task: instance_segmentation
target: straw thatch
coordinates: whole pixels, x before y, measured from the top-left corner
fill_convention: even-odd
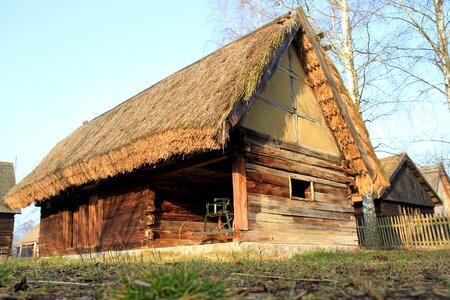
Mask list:
[[[330,59],[317,41],[310,26],[306,21],[306,17],[302,14],[301,21],[303,31],[298,41],[299,51],[303,66],[307,75],[307,80],[312,87],[321,106],[328,126],[333,133],[340,149],[347,161],[356,178],[355,184],[358,189],[359,194],[373,193],[376,198],[379,195],[381,190],[389,186],[389,182],[385,175],[375,154],[362,118],[358,110],[353,103],[349,95],[337,70]]]
[[[66,188],[132,171],[146,164],[153,164],[176,155],[189,154],[223,148],[228,133],[227,118],[236,102],[248,101],[260,83],[265,68],[275,56],[286,36],[299,28],[294,14],[288,14],[244,37],[222,48],[210,55],[161,81],[79,128],[55,147],[32,172],[17,185],[6,197],[6,204],[13,208],[18,208],[56,195]]]
[[[312,84],[329,126],[335,136],[340,148],[356,177],[356,183],[361,193],[377,191],[388,184],[373,151],[362,121],[354,106],[345,101],[345,89],[338,74],[326,75],[332,61],[326,62],[322,49],[316,50],[311,45],[315,43],[314,35],[301,9],[295,13],[283,16],[163,80],[81,127],[57,145],[35,170],[17,185],[6,197],[6,203],[11,207],[23,207],[35,201],[40,201],[56,195],[66,188],[132,171],[145,165],[157,163],[175,156],[219,149],[225,146],[229,128],[237,123],[253,100],[273,74],[273,67],[284,53],[295,35],[309,80]]]
[[[415,164],[409,157],[406,153],[402,153],[395,155],[391,156],[380,159],[380,162],[385,172],[388,177],[390,182],[393,182],[399,172],[405,165],[421,185],[435,205],[442,202],[439,196],[435,191]],[[381,199],[388,193],[388,189],[384,189],[380,196]],[[406,203],[409,199],[398,199]]]

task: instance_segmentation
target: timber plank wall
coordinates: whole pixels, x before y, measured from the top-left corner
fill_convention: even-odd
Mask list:
[[[345,175],[346,171],[341,165],[341,158],[313,152],[294,145],[280,142],[274,143],[257,136],[253,133],[247,137],[245,146],[249,219],[249,230],[241,235],[241,241],[281,243],[294,243],[303,245],[332,246],[357,246],[356,228],[353,215],[354,211],[350,197],[348,185],[353,179]],[[290,177],[313,182],[314,190],[313,200],[305,199],[291,198],[290,183]]]
[[[178,174],[159,176],[138,181],[120,179],[107,182],[90,190],[86,193],[76,189],[71,195],[54,197],[42,204],[41,215],[40,240],[40,252],[42,256],[65,255],[104,251],[189,245],[198,244],[199,240],[192,236],[192,231],[203,231],[205,209],[205,202],[210,201],[216,196],[230,197],[231,191],[231,179],[219,185],[213,177],[205,181],[203,185],[192,181],[199,181],[198,177]],[[217,224],[209,222],[208,229]]]
[[[0,213],[0,254],[9,254],[11,250],[13,238],[14,216],[14,214],[8,213]]]

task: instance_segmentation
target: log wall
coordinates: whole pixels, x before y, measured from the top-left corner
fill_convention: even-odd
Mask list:
[[[250,137],[246,138],[246,160],[247,184],[249,215],[249,230],[240,236],[242,241],[281,243],[292,243],[304,245],[331,246],[357,246],[356,228],[353,215],[354,211],[350,197],[348,185],[353,179],[346,175],[346,169],[341,166],[341,158],[313,152],[287,143],[263,141]],[[290,177],[302,180],[313,182],[313,200],[291,197],[290,184]]]
[[[8,213],[0,213],[0,254],[9,254],[11,250],[13,237],[14,219],[14,214]]]
[[[194,237],[192,233],[203,231],[206,202],[212,202],[215,197],[232,197],[231,171],[222,170],[223,166],[216,166],[209,169],[188,169],[155,176],[136,176],[131,179],[121,178],[104,182],[91,187],[74,190],[71,194],[55,197],[42,204],[40,240],[42,256],[65,255],[103,251],[175,246],[197,244],[201,242],[200,238]],[[208,230],[217,228],[217,221],[211,219],[207,226]],[[221,235],[214,235],[210,238],[224,239]],[[219,163],[227,166],[226,161]]]

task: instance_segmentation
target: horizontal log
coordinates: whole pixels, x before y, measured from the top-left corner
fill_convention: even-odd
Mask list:
[[[265,231],[274,233],[278,232],[279,235],[288,234],[292,234],[305,237],[316,238],[319,240],[323,237],[328,235],[338,240],[340,237],[351,236],[356,233],[356,225],[353,226],[353,228],[336,228],[332,227],[324,228],[304,228],[299,224],[289,224],[289,226],[286,224],[261,221],[256,222],[251,222],[251,229],[257,231]]]
[[[246,157],[246,161],[249,163],[260,165],[284,171],[305,175],[312,176],[329,180],[340,183],[349,183],[353,182],[353,178],[349,177],[342,173],[305,164],[298,162],[287,160],[256,154],[251,153],[247,153]]]
[[[245,132],[245,137],[244,141],[250,145],[269,146],[274,148],[278,148],[317,158],[325,160],[331,162],[335,163],[336,165],[340,165],[344,157],[340,156],[332,155],[317,151],[301,146],[297,144],[285,142],[275,139],[265,134],[262,134],[250,129],[244,128],[239,128]]]
[[[249,211],[257,213],[260,212],[278,214],[292,216],[308,217],[341,220],[349,220],[353,214],[353,207],[348,207],[339,205],[327,204],[311,201],[306,201],[292,200],[280,197],[254,194],[249,194]]]
[[[356,246],[357,244],[356,227],[354,231],[338,232],[331,230],[315,230],[287,228],[281,224],[277,224],[261,222],[256,223],[251,221],[249,231],[242,234],[242,241],[267,242],[288,244],[292,243],[304,245],[330,245],[335,246],[339,245]]]
[[[262,146],[262,145],[248,143],[245,149],[247,153],[248,152],[263,155],[271,157],[300,162],[304,164],[310,165],[335,171],[345,174],[348,170],[340,165],[332,161],[325,159],[318,158],[292,151],[269,146],[267,145]]]
[[[248,180],[247,181],[247,189],[248,193],[252,193],[277,196],[289,198],[290,196],[290,192],[289,187],[282,187],[268,183],[260,183]]]
[[[323,229],[328,230],[332,228],[336,230],[355,230],[355,222],[352,220],[345,220],[347,221],[339,220],[322,219],[306,217],[290,216],[282,215],[271,213],[265,213],[261,212],[257,213],[251,212],[249,215],[249,220],[256,223],[261,222],[274,223],[283,224],[288,227],[295,226],[299,228],[310,229]]]
[[[327,194],[314,191],[314,201],[323,203],[334,204],[349,206],[353,206],[351,200],[341,196],[337,196],[332,194]]]
[[[271,173],[258,170],[247,169],[247,180],[250,180],[255,182],[264,183],[268,183],[282,187],[286,187],[289,188],[289,177],[287,176],[281,176]]]
[[[252,163],[247,162],[246,166],[248,171],[254,170],[269,173],[280,176],[290,177],[302,180],[321,183],[329,185],[343,188],[347,188],[347,184],[343,183],[341,183],[331,180],[329,180],[319,177],[304,175],[293,172],[286,171],[280,170],[273,168]]]
[[[348,199],[348,190],[347,188],[331,186],[326,184],[320,183],[315,183],[314,186],[314,191],[326,194],[330,194],[338,196],[345,199]]]

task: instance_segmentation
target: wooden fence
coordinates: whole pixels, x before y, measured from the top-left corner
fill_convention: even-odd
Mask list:
[[[406,215],[387,217],[381,217],[377,218],[377,227],[380,241],[380,246],[384,248],[428,249],[441,249],[450,248],[450,216],[424,214],[422,215]],[[357,220],[357,231],[359,246],[366,246],[364,234],[365,229],[363,220]]]

